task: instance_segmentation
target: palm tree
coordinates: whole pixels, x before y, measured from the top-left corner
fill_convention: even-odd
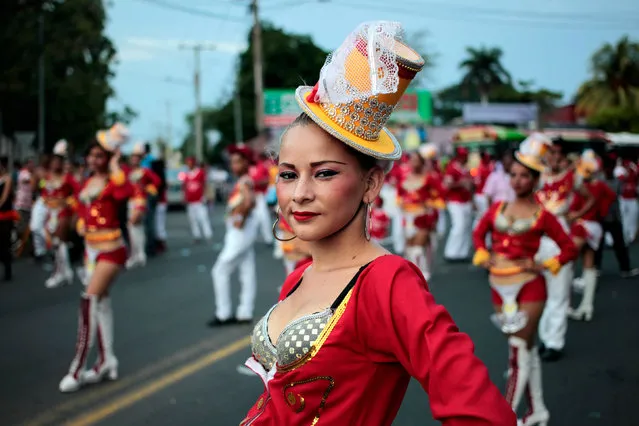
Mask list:
[[[635,111],[639,111],[639,43],[632,41],[625,35],[616,45],[606,44],[594,53],[591,59],[591,68],[592,78],[582,84],[578,91],[576,101],[577,109],[582,112],[592,114],[607,108],[628,108]]]
[[[462,78],[461,85],[474,89],[479,93],[481,102],[485,104],[489,102],[489,96],[492,89],[499,86],[511,84],[511,76],[501,63],[503,52],[499,47],[488,48],[484,47],[478,48],[467,47],[466,50],[468,57],[460,63],[459,67],[464,70],[464,75]]]

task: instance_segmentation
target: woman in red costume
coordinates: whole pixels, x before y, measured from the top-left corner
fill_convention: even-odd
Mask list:
[[[118,217],[118,205],[133,195],[133,189],[119,165],[120,156],[119,147],[126,138],[123,127],[118,127],[119,132],[107,131],[98,132],[97,139],[89,148],[87,162],[92,175],[85,183],[77,197],[77,231],[85,240],[85,290],[81,298],[75,355],[68,372],[60,382],[59,387],[60,392],[75,392],[84,384],[99,382],[106,377],[112,380],[117,379],[118,363],[113,351],[113,315],[109,293],[110,288],[127,259],[127,252],[121,233]],[[85,370],[88,355],[97,336],[99,355],[97,361],[91,370]]]
[[[279,302],[257,323],[252,335],[252,356],[245,364],[261,377],[266,388],[240,424],[245,426],[340,425],[392,425],[412,375],[429,394],[433,416],[447,426],[477,425],[514,426],[517,418],[489,378],[487,369],[473,353],[471,338],[460,332],[444,308],[436,304],[420,271],[409,261],[391,254],[370,240],[366,218],[383,185],[385,171],[401,154],[400,144],[384,126],[393,109],[413,77],[424,66],[424,59],[399,40],[400,25],[394,22],[362,23],[324,66],[317,86],[297,88],[296,99],[304,111],[284,133],[279,155],[278,203],[295,236],[309,244],[313,263],[295,271],[285,280]],[[367,52],[375,52],[377,58],[366,59]],[[370,63],[381,72],[370,72]]]
[[[411,171],[398,184],[398,205],[403,214],[405,242],[404,257],[417,265],[426,279],[430,280],[431,270],[431,233],[435,228],[438,218],[437,207],[431,202],[432,193],[439,194],[439,186],[437,181],[430,171],[425,171],[425,161],[419,152],[412,152],[410,156]]]
[[[65,172],[65,160],[68,155],[68,144],[66,140],[59,140],[54,147],[44,185],[41,194],[48,211],[45,228],[45,236],[48,246],[53,250],[55,262],[53,274],[45,282],[46,288],[53,288],[73,282],[73,271],[70,265],[68,244],[71,218],[73,214],[74,200],[74,195],[77,191],[78,185],[71,173]]]
[[[510,351],[506,398],[514,411],[517,407],[525,391],[529,402],[529,411],[519,424],[526,426],[538,425],[545,426],[550,418],[543,400],[540,359],[535,343],[535,338],[547,295],[543,271],[548,270],[552,273],[557,273],[563,265],[573,260],[577,255],[577,249],[554,215],[545,210],[535,199],[535,192],[544,166],[541,159],[548,147],[543,139],[534,134],[523,142],[515,155],[516,161],[511,168],[511,184],[517,198],[512,202],[499,202],[492,205],[479,222],[473,234],[473,239],[476,250],[472,264],[488,269],[494,308],[496,313],[492,318],[508,339]],[[533,259],[545,234],[561,246],[561,252],[555,257],[536,265]],[[486,237],[490,232],[492,241],[492,253],[487,250]]]
[[[602,240],[603,232],[601,224],[611,205],[616,200],[616,194],[610,189],[606,183],[596,179],[596,175],[601,169],[599,159],[592,150],[585,150],[578,163],[577,170],[578,175],[583,179],[583,187],[597,202],[591,206],[578,220],[571,222],[571,234],[575,243],[582,253],[583,268],[582,272],[583,294],[580,305],[575,309],[569,309],[568,314],[571,319],[591,321],[594,310],[594,300],[597,281],[597,270],[595,264],[595,254]],[[579,211],[587,201],[577,193],[570,210]]]

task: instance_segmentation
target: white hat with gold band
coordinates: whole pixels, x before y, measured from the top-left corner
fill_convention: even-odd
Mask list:
[[[515,157],[518,162],[531,169],[541,173],[545,170],[546,166],[544,160],[550,146],[552,146],[552,139],[541,133],[533,133],[520,143],[519,149],[515,153]]]

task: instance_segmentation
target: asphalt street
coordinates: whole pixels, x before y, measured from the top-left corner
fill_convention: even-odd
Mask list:
[[[209,330],[205,325],[212,315],[213,299],[210,269],[220,248],[223,231],[222,214],[213,215],[215,236],[213,245],[192,245],[185,213],[171,212],[168,219],[169,252],[150,260],[146,267],[122,274],[112,292],[115,317],[115,349],[120,362],[120,380],[82,389],[76,394],[60,394],[57,389],[58,383],[67,370],[73,354],[77,321],[76,315],[81,284],[49,290],[43,286],[48,273],[28,259],[16,261],[14,282],[0,284],[0,425],[211,426],[237,425],[262,391],[261,380],[239,373],[236,369],[249,356],[248,339],[250,325]],[[620,279],[612,252],[608,250],[597,296],[595,318],[591,323],[570,323],[565,358],[555,364],[544,364],[545,397],[551,413],[551,426],[630,426],[639,424],[635,410],[639,403],[639,324],[636,306],[639,299],[639,279]],[[503,389],[507,355],[506,342],[488,319],[492,309],[485,274],[465,264],[446,265],[440,257],[430,286],[438,302],[446,306],[461,329],[473,338],[478,356],[487,364],[494,382]],[[273,259],[270,248],[261,243],[257,247],[258,289],[257,316],[262,315],[275,301],[285,274],[281,262]],[[417,383],[412,383],[395,424],[399,426],[436,425],[430,414],[427,396]],[[639,250],[635,245],[631,256],[639,265]]]

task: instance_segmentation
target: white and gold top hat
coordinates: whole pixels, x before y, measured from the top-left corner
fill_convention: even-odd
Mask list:
[[[578,174],[585,178],[590,178],[601,170],[601,166],[600,161],[598,157],[595,152],[591,149],[586,149],[582,154],[578,161],[577,166],[577,170]]]
[[[426,160],[431,160],[437,157],[438,153],[438,151],[437,146],[433,143],[427,143],[422,145],[421,145],[418,151],[421,156]]]
[[[544,160],[550,146],[552,146],[552,140],[544,134],[536,132],[527,137],[520,145],[518,150],[515,153],[515,157],[518,162],[531,169],[541,173],[545,170],[546,166]]]
[[[64,139],[60,139],[62,140],[57,141],[55,145],[54,144],[53,153],[54,155],[64,157],[68,156],[68,142]]]
[[[131,154],[132,155],[144,156],[145,154],[145,147],[143,142],[139,141],[134,144]]]
[[[129,138],[129,131],[124,125],[120,123],[115,123],[110,129],[106,130],[101,130],[96,133],[96,138],[98,142],[104,149],[110,152],[113,152],[126,142]]]

